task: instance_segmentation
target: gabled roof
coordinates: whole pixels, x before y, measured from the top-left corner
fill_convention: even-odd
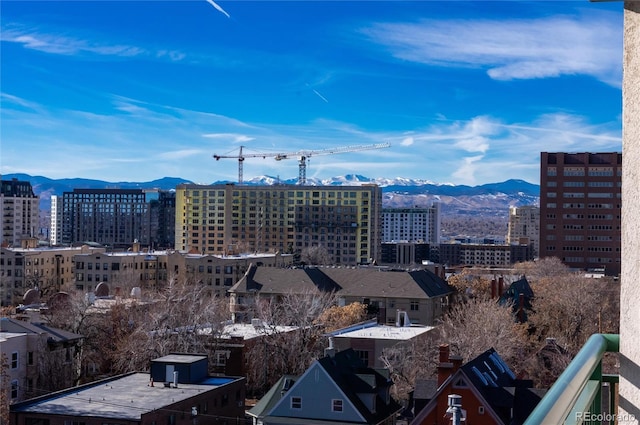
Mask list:
[[[389,377],[387,370],[374,369],[366,366],[353,349],[348,349],[339,352],[332,356],[326,356],[318,361],[344,393],[367,421],[367,423],[376,423],[400,411],[402,406],[391,398],[388,404],[380,396],[380,388],[388,388],[393,384]],[[358,396],[358,394],[376,394],[376,411],[372,412],[368,409]]]
[[[248,415],[259,418],[264,417],[275,405],[282,397],[291,386],[295,383],[298,378],[292,375],[283,375],[255,405],[254,407],[247,411]]]
[[[531,307],[531,301],[534,297],[533,291],[527,279],[523,276],[522,278],[512,283],[503,293],[500,297],[499,301],[500,305],[505,303],[510,302],[515,306],[517,306],[519,302],[519,298],[521,294],[524,296],[525,308],[530,309]]]
[[[308,412],[301,412],[299,418],[288,415],[277,416],[281,400],[290,389],[295,395],[299,389],[306,386],[307,390],[316,391],[318,370],[324,370],[325,374],[320,371],[320,376],[326,376],[335,388],[336,396],[341,393],[340,398],[346,397],[360,420],[352,423],[378,423],[394,415],[401,410],[401,406],[393,399],[384,400],[381,394],[387,394],[392,383],[387,373],[382,371],[367,367],[351,348],[320,359],[313,363],[302,376],[297,378],[290,376],[283,376],[248,413],[251,416],[262,418],[265,424],[278,424],[283,423],[302,424],[337,423],[325,417],[318,418],[310,417]],[[375,400],[376,411],[371,411],[358,396],[366,393]]]
[[[280,294],[291,293],[303,293],[316,290],[334,292],[344,296],[373,297],[387,297],[420,299],[444,296],[453,292],[444,279],[427,270],[405,271],[394,271],[373,267],[354,268],[350,267],[320,267],[286,268],[258,267],[252,265],[243,278],[228,291],[244,293],[255,292]]]
[[[541,399],[543,391],[533,389],[531,381],[518,379],[508,366],[495,350],[491,348],[470,361],[463,365],[439,387],[437,393],[430,403],[418,414],[414,423],[420,423],[435,407],[437,398],[448,396],[444,392],[450,382],[457,382],[461,379],[470,386],[472,391],[489,412],[493,416],[500,419],[504,425],[521,425]]]
[[[522,278],[512,283],[500,297],[498,301],[499,305],[505,305],[509,303],[512,305],[513,312],[521,315],[522,316],[517,318],[522,322],[527,321],[527,311],[532,309],[532,302],[534,295],[532,288],[524,276]],[[523,296],[522,304],[523,311],[520,311],[520,296]]]
[[[51,327],[40,323],[31,323],[6,317],[0,318],[0,331],[3,332],[22,333],[33,334],[46,334],[48,341],[53,343],[64,342],[69,342],[79,340],[83,338],[83,336],[60,329]]]

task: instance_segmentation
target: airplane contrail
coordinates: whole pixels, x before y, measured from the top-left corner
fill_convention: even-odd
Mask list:
[[[215,2],[212,0],[205,0],[210,4],[217,10],[222,13],[228,18],[230,18],[230,15],[220,6]]]
[[[327,103],[329,103],[329,101],[316,90],[314,89],[312,89],[313,92],[324,101]]]

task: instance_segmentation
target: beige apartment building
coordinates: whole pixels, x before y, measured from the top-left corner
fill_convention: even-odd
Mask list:
[[[15,305],[22,303],[24,294],[30,289],[38,289],[42,296],[47,296],[59,291],[64,285],[72,283],[74,279],[74,255],[102,252],[105,248],[97,248],[88,246],[57,248],[37,246],[36,240],[25,240],[21,248],[0,248],[0,305],[4,306]]]
[[[99,284],[104,283],[109,291],[108,295],[130,296],[135,287],[141,291],[163,289],[171,278],[181,282],[205,285],[216,295],[225,295],[226,291],[242,277],[251,264],[267,267],[286,267],[292,264],[293,255],[282,255],[278,253],[237,255],[227,256],[193,254],[175,251],[157,251],[139,250],[138,245],[134,245],[133,251],[84,253],[73,256],[75,289],[86,292],[95,292]]]
[[[519,206],[521,207],[512,206],[509,210],[508,232],[506,238],[506,244],[528,245],[532,246],[534,258],[538,256],[539,247],[540,225],[540,208],[536,206]]]
[[[202,254],[231,254],[247,252],[275,252],[299,254],[306,248],[321,247],[325,249],[334,264],[357,265],[380,259],[381,241],[381,220],[382,190],[376,185],[368,184],[360,186],[310,186],[280,185],[272,186],[212,185],[183,184],[176,187],[176,220],[175,249],[183,251],[196,252]]]

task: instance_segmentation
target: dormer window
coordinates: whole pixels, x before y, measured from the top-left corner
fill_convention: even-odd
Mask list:
[[[343,400],[341,399],[332,399],[332,411],[335,412],[342,412],[343,410]]]

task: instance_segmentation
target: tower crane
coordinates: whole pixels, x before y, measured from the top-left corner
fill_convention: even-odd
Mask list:
[[[243,184],[243,163],[246,158],[263,158],[272,157],[278,161],[293,158],[297,158],[299,163],[299,169],[298,184],[302,185],[306,184],[306,171],[307,161],[310,157],[320,155],[327,155],[367,150],[385,148],[392,146],[388,143],[378,143],[380,144],[362,145],[356,145],[339,147],[316,150],[301,150],[292,152],[274,153],[243,154],[243,146],[240,146],[239,155],[220,155],[214,154],[213,157],[217,160],[225,158],[233,158],[238,160],[238,183]]]

